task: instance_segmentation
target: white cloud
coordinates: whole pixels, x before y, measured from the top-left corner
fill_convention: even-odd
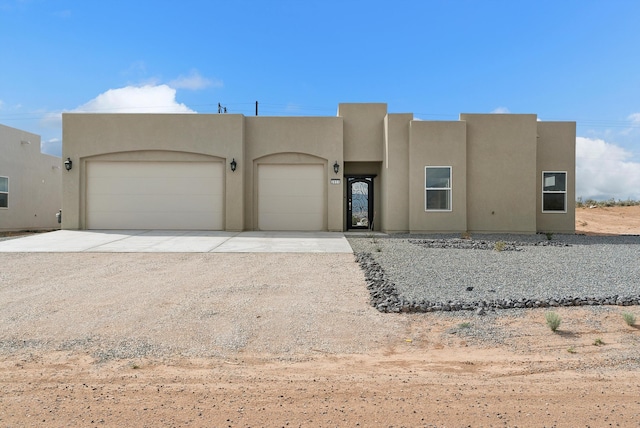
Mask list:
[[[52,138],[45,141],[41,141],[41,152],[44,153],[60,157],[62,156],[62,143],[60,138]]]
[[[490,113],[497,114],[506,114],[510,113],[509,109],[505,107],[499,107],[495,109]]]
[[[176,101],[176,89],[172,88],[167,85],[146,85],[144,86],[131,86],[115,89],[111,89],[99,95],[95,98],[73,110],[71,112],[112,113],[196,113],[185,105]]]
[[[600,200],[613,198],[625,200],[629,198],[640,201],[640,163],[632,161],[633,155],[632,153],[614,144],[608,143],[601,139],[594,139],[582,137],[576,137],[576,197],[589,198]]]
[[[222,81],[218,80],[213,80],[205,78],[196,70],[192,70],[189,74],[185,76],[181,75],[169,83],[170,87],[181,89],[196,90],[203,89],[210,86],[217,87],[223,87]]]
[[[628,119],[635,125],[640,125],[640,113],[634,113],[630,115],[629,114]]]
[[[633,137],[637,134],[640,127],[640,113],[634,113],[627,116],[627,121],[630,122],[629,127],[628,127],[620,131],[619,130],[619,134],[624,137]]]
[[[108,90],[75,109],[63,111],[74,113],[197,113],[185,105],[176,101],[176,89],[166,85],[145,85],[141,86],[129,86]],[[43,126],[60,130],[62,119],[62,112],[46,112],[41,121]],[[57,155],[61,152],[61,141],[57,139],[51,139],[42,144],[42,150],[46,153]]]
[[[122,88],[110,89],[84,104],[72,110],[45,113],[41,121],[41,125],[52,128],[61,128],[62,112],[81,113],[197,113],[185,105],[176,101],[176,89],[172,88],[167,85],[145,85],[143,86],[127,86]]]

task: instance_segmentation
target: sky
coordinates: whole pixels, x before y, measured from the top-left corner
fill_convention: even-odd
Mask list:
[[[321,0],[145,1],[117,0],[0,0],[0,124],[40,134],[43,152],[60,156],[62,144],[62,112],[145,112],[217,113],[219,102],[230,113],[255,114],[255,101],[259,101],[260,116],[335,116],[339,102],[385,102],[390,113],[411,113],[420,120],[457,120],[460,113],[535,113],[543,121],[575,121],[577,125],[576,158],[576,198],[640,200],[640,5],[637,0],[484,0],[480,1],[452,0]]]

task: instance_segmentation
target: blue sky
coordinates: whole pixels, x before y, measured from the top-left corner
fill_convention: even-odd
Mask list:
[[[42,135],[42,151],[60,156],[62,135],[60,113],[74,111],[119,112],[184,112],[215,113],[219,102],[232,113],[254,114],[254,102],[260,101],[260,115],[335,115],[340,102],[387,102],[390,113],[410,112],[422,120],[457,120],[459,113],[536,113],[540,119],[577,121],[577,196],[640,200],[640,2],[633,0],[476,1],[376,0],[170,1],[0,0],[0,123]]]

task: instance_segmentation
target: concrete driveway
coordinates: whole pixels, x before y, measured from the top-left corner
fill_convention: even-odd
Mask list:
[[[132,230],[96,230],[88,231],[61,230],[52,232],[31,235],[24,237],[5,240],[0,242],[0,252],[87,252],[120,253],[143,253],[147,252],[158,253],[164,252],[175,253],[204,253],[208,252],[227,253],[259,253],[263,252],[280,253],[352,253],[352,249],[343,233],[328,232],[241,232],[203,231]]]

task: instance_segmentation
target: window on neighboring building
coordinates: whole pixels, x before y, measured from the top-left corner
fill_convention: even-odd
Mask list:
[[[448,166],[426,166],[425,171],[425,211],[451,211],[451,194],[452,190],[451,181],[451,174],[452,168]]]
[[[0,208],[8,208],[8,190],[9,192],[8,181],[9,181],[8,177],[0,177]]]
[[[566,180],[567,172],[551,172],[543,171],[542,176],[542,212],[566,212],[567,204]]]

